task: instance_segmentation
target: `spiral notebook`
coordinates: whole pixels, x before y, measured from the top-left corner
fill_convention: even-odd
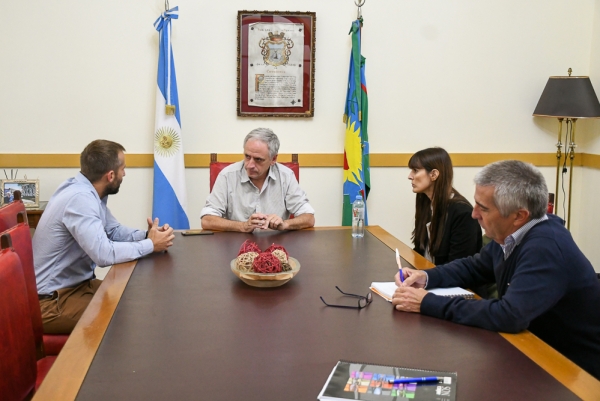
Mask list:
[[[452,287],[448,288],[438,288],[426,289],[427,291],[440,296],[451,297],[456,297],[458,296],[470,299],[474,298],[474,293],[459,287]],[[373,292],[379,295],[390,302],[391,302],[393,295],[397,288],[396,284],[393,282],[372,282],[370,288]]]
[[[406,400],[425,401],[456,401],[457,372],[448,372],[408,368],[343,361],[339,361],[334,368],[317,398],[322,401],[349,400],[392,401]],[[436,376],[442,379],[438,381],[420,383],[390,384],[390,380],[408,377],[423,377],[426,376]]]

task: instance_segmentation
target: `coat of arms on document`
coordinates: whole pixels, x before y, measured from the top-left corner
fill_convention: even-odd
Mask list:
[[[253,84],[248,84],[248,102],[249,106],[268,107],[302,107],[303,70],[302,66],[304,41],[304,26],[300,23],[254,23],[249,26],[248,43],[248,82]]]
[[[262,38],[258,45],[262,48],[261,54],[265,63],[276,67],[287,64],[293,47],[295,43],[289,38],[285,38],[285,32],[278,33],[268,32],[268,37]]]

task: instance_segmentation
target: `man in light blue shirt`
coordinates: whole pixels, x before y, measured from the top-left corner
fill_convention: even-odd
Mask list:
[[[152,253],[163,251],[170,247],[174,238],[173,229],[165,225],[159,228],[157,220],[148,219],[148,231],[127,228],[119,224],[107,207],[108,195],[116,194],[125,175],[124,147],[117,143],[104,140],[97,140],[90,143],[83,151],[80,158],[81,172],[61,184],[49,201],[36,230],[33,240],[34,266],[45,333],[70,333],[102,282],[94,277],[94,268],[130,261]]]

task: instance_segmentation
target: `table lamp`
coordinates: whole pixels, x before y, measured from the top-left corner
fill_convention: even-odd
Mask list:
[[[570,67],[568,71],[569,76],[550,76],[532,116],[557,118],[559,124],[557,148],[556,187],[555,205],[554,209],[556,215],[558,210],[558,195],[562,153],[562,132],[563,120],[567,125],[565,136],[565,156],[563,172],[566,173],[566,159],[568,154],[569,162],[568,208],[567,221],[567,228],[570,229],[571,204],[573,167],[573,162],[575,154],[575,134],[576,120],[584,118],[600,118],[600,104],[588,76],[571,76],[572,70]]]

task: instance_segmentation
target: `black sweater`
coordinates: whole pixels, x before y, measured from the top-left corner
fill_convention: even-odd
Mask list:
[[[434,255],[436,265],[444,264],[457,259],[474,255],[479,252],[482,246],[482,232],[479,223],[471,217],[473,207],[467,203],[459,201],[452,201],[449,203],[442,240],[440,247],[436,255]],[[415,249],[419,254],[424,255],[424,250]]]

